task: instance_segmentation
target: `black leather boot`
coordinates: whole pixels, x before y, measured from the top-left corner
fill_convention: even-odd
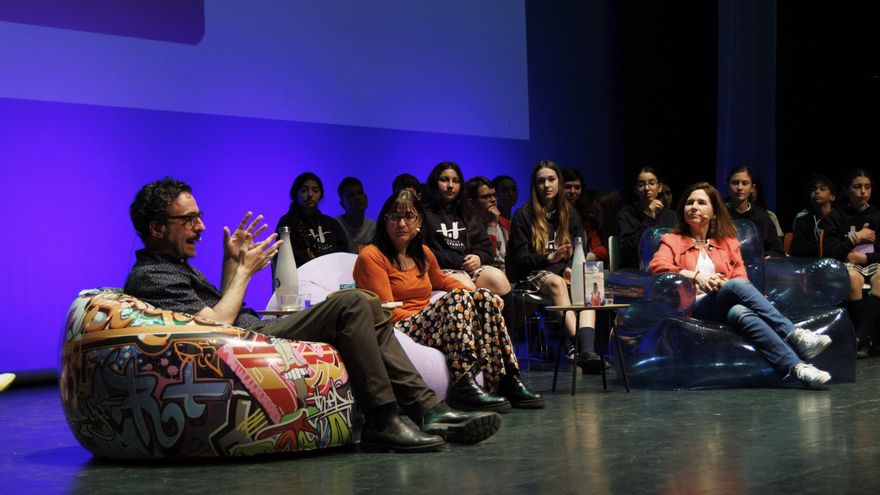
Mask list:
[[[384,421],[385,425],[381,430],[377,428],[374,421],[368,418],[361,433],[360,448],[367,451],[386,451],[408,453],[437,451],[444,448],[445,442],[442,437],[415,429],[401,419],[399,415],[395,413]]]
[[[490,394],[482,387],[477,382],[474,375],[474,370],[473,368],[452,385],[451,389],[445,401],[453,408],[466,411],[488,411],[505,412],[511,410],[511,405],[509,401],[502,397]]]
[[[419,426],[424,432],[444,438],[447,442],[465,444],[472,444],[480,442],[492,436],[501,427],[501,417],[497,412],[483,411],[474,411],[470,412],[458,411],[451,408],[444,402],[440,402],[424,414],[418,421]]]
[[[499,381],[498,392],[510,402],[513,407],[527,409],[539,409],[545,407],[545,402],[543,397],[539,394],[529,389],[522,381],[518,370],[512,372],[510,371]]]

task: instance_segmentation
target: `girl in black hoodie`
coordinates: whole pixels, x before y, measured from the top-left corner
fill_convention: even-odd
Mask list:
[[[751,201],[754,183],[754,175],[748,167],[741,166],[732,170],[728,176],[727,181],[730,202],[726,203],[726,207],[734,220],[740,219],[749,220],[755,225],[759,239],[762,244],[764,257],[778,257],[785,256],[783,245],[775,225],[766,210]]]
[[[453,162],[441,162],[434,167],[429,176],[425,185],[425,206],[426,214],[423,225],[424,242],[431,250],[445,273],[458,279],[471,290],[478,288],[488,289],[503,297],[511,291],[510,284],[504,272],[492,266],[493,258],[491,241],[483,227],[474,219],[463,192],[464,180],[459,166]]]
[[[337,252],[348,252],[348,242],[347,237],[340,223],[333,218],[323,214],[318,210],[318,205],[323,198],[324,192],[322,183],[318,176],[310,172],[305,172],[296,177],[290,190],[291,203],[288,212],[281,217],[276,227],[276,233],[280,234],[281,228],[287,226],[290,231],[290,237],[295,260],[298,267],[312,259],[327,254]],[[273,274],[277,256],[273,260]]]
[[[878,340],[878,327],[880,327],[880,274],[878,268],[880,261],[880,243],[877,238],[877,232],[880,227],[880,210],[875,206],[869,204],[872,191],[872,177],[865,169],[855,169],[848,172],[845,179],[847,203],[835,210],[829,215],[823,241],[823,255],[847,262],[849,270],[851,287],[849,295],[845,304],[856,329],[859,342],[858,357],[866,358],[871,347],[880,344]],[[868,295],[863,301],[862,288],[866,282],[872,286]]]

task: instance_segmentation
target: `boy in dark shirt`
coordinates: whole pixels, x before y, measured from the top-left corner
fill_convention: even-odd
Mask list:
[[[791,255],[801,257],[823,257],[821,243],[827,223],[827,219],[833,208],[837,195],[837,188],[830,179],[823,175],[814,175],[809,181],[807,189],[810,207],[798,213],[793,223],[792,232]]]

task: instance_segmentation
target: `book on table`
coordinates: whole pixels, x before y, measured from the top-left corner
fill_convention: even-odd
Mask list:
[[[584,301],[586,306],[600,306],[605,304],[605,298],[604,269],[602,261],[585,261],[583,265],[584,283],[585,294]]]

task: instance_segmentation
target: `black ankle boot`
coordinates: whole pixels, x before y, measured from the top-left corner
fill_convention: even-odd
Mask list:
[[[577,330],[577,335],[578,355],[577,364],[582,370],[582,374],[600,374],[604,366],[604,362],[595,351],[595,330],[590,327],[584,327]]]
[[[377,411],[382,417],[367,417],[361,435],[360,446],[364,451],[395,452],[429,452],[443,449],[445,442],[442,437],[413,428],[402,420],[396,411],[387,415],[381,411]]]
[[[468,411],[488,411],[505,412],[511,410],[511,405],[509,401],[502,397],[490,394],[482,387],[476,381],[473,368],[452,385],[451,389],[445,401],[452,407],[456,409]]]
[[[416,420],[422,430],[427,433],[440,436],[448,442],[466,444],[472,444],[480,442],[492,436],[501,427],[501,417],[497,412],[483,411],[460,411],[452,409],[444,402],[440,402]]]
[[[531,391],[522,381],[518,370],[514,372],[509,372],[499,381],[498,390],[499,394],[506,398],[514,408],[535,409],[545,408],[545,403],[544,398],[539,394]]]
[[[605,362],[596,352],[588,352],[586,353],[579,354],[577,364],[581,369],[583,374],[601,374],[603,368],[607,369],[610,367],[610,363]]]

